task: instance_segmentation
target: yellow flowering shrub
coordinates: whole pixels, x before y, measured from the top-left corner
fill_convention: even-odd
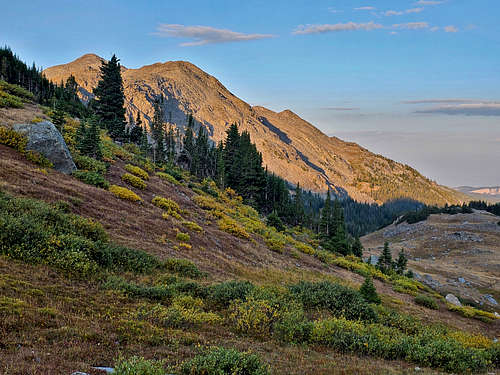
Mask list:
[[[491,322],[493,320],[500,319],[493,313],[485,311],[469,306],[456,306],[448,303],[448,310],[452,311],[457,312],[461,315],[468,318],[472,318],[487,322]]]
[[[128,173],[124,173],[121,177],[122,180],[127,183],[139,189],[145,189],[147,185],[146,184],[142,179],[134,175]]]
[[[196,232],[203,232],[203,228],[201,226],[194,222],[190,221],[183,221],[182,224],[185,227]]]
[[[176,238],[178,241],[185,242],[189,242],[190,240],[190,235],[188,233],[179,232],[176,234]]]
[[[172,200],[171,199],[158,196],[157,196],[153,198],[152,202],[154,205],[167,211],[179,212],[180,208],[178,204]]]
[[[261,337],[266,337],[270,336],[274,323],[279,320],[279,310],[268,301],[266,300],[258,300],[251,297],[244,302],[238,300],[232,303],[231,308],[230,319],[233,323],[237,331]]]
[[[126,164],[124,168],[127,171],[143,180],[149,180],[149,174],[145,171],[139,167],[131,164]]]
[[[111,185],[108,190],[113,194],[119,198],[126,200],[133,201],[133,202],[142,201],[142,199],[136,194],[132,191],[126,188],[115,185]]]
[[[157,172],[156,175],[161,178],[161,179],[166,181],[175,185],[180,185],[182,184],[171,175],[167,173],[161,172]]]
[[[0,126],[0,143],[13,148],[24,155],[28,160],[42,167],[47,168],[52,168],[53,164],[45,157],[39,153],[31,150],[26,150],[26,148],[28,141],[27,137],[23,134],[19,133],[8,127]]]
[[[251,237],[250,236],[244,227],[243,227],[239,224],[233,219],[226,215],[224,215],[218,222],[218,228],[225,232],[244,239],[248,239]]]

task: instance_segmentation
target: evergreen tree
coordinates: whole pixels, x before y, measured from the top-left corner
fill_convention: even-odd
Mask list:
[[[389,247],[389,243],[385,241],[384,245],[384,248],[382,253],[378,260],[377,265],[379,269],[383,272],[388,272],[393,268],[392,255]]]
[[[335,230],[330,233],[331,242],[335,251],[343,255],[348,255],[350,252],[349,244],[347,240],[347,235],[345,225],[345,220],[344,216],[343,209],[338,199],[336,199],[334,203],[333,214],[333,224],[332,226]]]
[[[305,220],[305,214],[303,197],[303,193],[299,183],[297,183],[297,186],[295,190],[294,203],[294,216],[295,225],[298,225],[302,226]]]
[[[110,136],[115,139],[120,139],[124,137],[125,133],[125,115],[124,100],[123,83],[121,75],[121,66],[117,57],[114,54],[109,62],[103,61],[100,70],[101,78],[97,86],[93,91],[97,99],[95,103],[96,111],[100,121],[108,131]]]
[[[361,258],[362,258],[364,248],[358,236],[356,236],[353,244],[351,250],[354,256]]]
[[[398,258],[396,262],[396,271],[398,274],[403,275],[407,267],[407,264],[408,260],[406,255],[402,249],[399,253]]]
[[[239,184],[240,180],[240,168],[237,160],[240,147],[240,135],[236,124],[232,124],[226,132],[227,136],[226,137],[224,148],[225,185],[233,188]]]
[[[141,154],[145,157],[147,157],[149,153],[150,148],[148,140],[148,133],[145,126],[142,130],[141,138],[140,142],[140,146]]]
[[[380,304],[381,300],[377,293],[371,277],[369,276],[367,277],[366,277],[364,282],[360,288],[359,292],[367,302],[371,303]]]
[[[80,120],[80,123],[76,131],[75,136],[75,140],[76,148],[79,150],[81,150],[83,143],[84,138],[87,131],[86,126],[86,120]]]
[[[224,189],[225,187],[224,180],[225,182],[225,174],[224,153],[224,146],[221,140],[218,145],[216,151],[216,166],[215,181],[217,185],[220,189]]]
[[[62,135],[63,131],[65,120],[65,114],[63,109],[63,105],[61,101],[57,101],[56,106],[55,104],[55,109],[51,118],[53,123]]]
[[[185,134],[183,138],[182,145],[182,149],[181,154],[179,158],[179,162],[187,169],[191,170],[191,166],[195,150],[195,146],[194,133],[193,127],[194,123],[193,116],[189,113],[187,120],[187,126],[185,130]]]
[[[321,216],[319,228],[320,236],[324,242],[329,239],[332,228],[332,214],[331,201],[330,190],[328,190],[326,199],[323,208],[321,212]]]
[[[102,158],[102,154],[100,138],[100,129],[98,124],[98,120],[94,115],[89,119],[90,125],[86,130],[79,148],[79,150],[82,154],[93,158],[100,159]]]
[[[268,216],[266,221],[268,226],[272,226],[273,227],[278,231],[280,231],[280,232],[285,230],[285,227],[282,221],[275,211],[274,211]]]
[[[164,116],[163,109],[163,94],[160,98],[155,100],[154,109],[154,113],[153,120],[151,124],[151,133],[153,140],[153,154],[154,162],[163,162],[165,159],[164,129],[164,124],[163,120]]]

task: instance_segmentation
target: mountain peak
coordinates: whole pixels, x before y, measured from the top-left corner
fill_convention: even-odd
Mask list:
[[[288,108],[278,113],[260,106],[252,106],[235,96],[214,77],[188,61],[169,61],[149,65],[136,69],[126,69],[122,70],[127,118],[136,119],[138,112],[146,125],[154,116],[154,101],[161,95],[165,98],[164,103],[165,120],[178,128],[180,132],[184,131],[187,114],[192,114],[197,127],[204,127],[213,141],[217,143],[225,138],[228,125],[237,123],[241,131],[248,131],[262,155],[264,164],[273,172],[294,184],[299,183],[305,189],[322,192],[333,186],[359,201],[368,202],[382,202],[401,197],[413,198],[429,204],[457,203],[461,197],[457,192],[434,184],[425,177],[401,164],[372,153],[356,144],[329,137]],[[100,76],[99,66],[102,58],[94,54],[86,54],[71,63],[49,68],[44,71],[48,79],[57,82],[64,81],[72,73],[80,87],[80,94],[85,101],[91,98]],[[409,193],[407,187],[409,183],[419,187]]]

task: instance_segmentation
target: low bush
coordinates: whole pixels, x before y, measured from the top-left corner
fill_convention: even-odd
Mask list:
[[[97,222],[67,213],[61,205],[52,206],[40,201],[20,198],[13,198],[0,192],[0,252],[10,257],[32,263],[45,263],[76,275],[92,275],[101,269],[106,269],[114,271],[149,272],[160,264],[157,259],[141,251],[127,248],[109,243],[108,237],[102,226]]]
[[[189,242],[190,240],[190,235],[188,233],[178,232],[176,235],[176,239],[181,242]]]
[[[113,373],[117,375],[163,375],[165,374],[163,361],[147,360],[142,357],[135,356],[127,359],[119,359],[116,364]]]
[[[77,154],[73,154],[73,159],[78,169],[83,170],[95,172],[104,175],[107,170],[107,165],[103,162],[90,157]]]
[[[212,303],[219,307],[228,307],[232,301],[238,299],[244,301],[249,293],[253,290],[254,286],[253,284],[247,281],[229,281],[217,284],[211,286],[209,292],[209,296]]]
[[[139,307],[135,315],[136,319],[149,321],[154,324],[163,326],[167,328],[177,328],[195,325],[208,324],[214,324],[222,322],[222,318],[215,313],[203,311],[204,304],[201,299],[190,296],[184,296],[180,295],[173,298],[171,306],[167,308],[159,304],[152,307],[148,305],[144,305]]]
[[[233,219],[226,215],[224,215],[218,222],[219,229],[223,231],[233,235],[237,237],[245,239],[249,239],[251,237],[250,236],[244,228]]]
[[[185,277],[195,278],[199,278],[203,276],[203,274],[194,263],[186,259],[168,258],[164,263],[165,268],[170,271],[178,274]]]
[[[306,308],[313,309],[326,309],[336,316],[342,316],[348,319],[368,321],[369,322],[377,320],[377,315],[373,309],[356,290],[334,283],[327,281],[317,283],[301,281],[300,283],[290,286],[290,291]]]
[[[452,311],[457,312],[461,315],[468,318],[472,318],[483,321],[488,323],[499,319],[495,314],[468,306],[456,306],[448,303],[448,310]]]
[[[137,166],[135,166],[131,164],[126,164],[124,167],[125,170],[138,177],[142,179],[143,180],[149,180],[149,174],[141,168]]]
[[[436,310],[440,309],[436,301],[431,297],[426,295],[420,294],[415,297],[415,303],[430,309]]]
[[[22,87],[18,85],[12,84],[7,83],[6,81],[0,80],[0,90],[17,97],[26,100],[34,100],[34,95],[29,91]]]
[[[203,228],[194,222],[190,221],[183,221],[182,224],[185,227],[196,232],[203,232]]]
[[[97,172],[82,170],[77,170],[72,173],[74,177],[87,184],[95,186],[100,188],[107,189],[110,187],[109,183],[102,175]]]
[[[156,206],[165,210],[168,212],[179,212],[180,208],[178,204],[174,201],[168,198],[164,198],[159,196],[157,196],[153,198],[152,203]]]
[[[181,374],[186,375],[220,375],[224,374],[239,375],[269,375],[269,368],[261,362],[258,356],[248,353],[242,353],[232,349],[214,348],[203,354],[198,355],[191,360],[184,362],[181,368]]]
[[[230,318],[238,332],[249,334],[259,337],[264,338],[271,336],[274,324],[280,320],[280,310],[269,301],[249,297],[246,301],[242,302],[237,300],[231,304],[231,309]]]
[[[491,365],[492,354],[488,351],[464,347],[458,342],[452,339],[442,337],[431,331],[426,331],[413,336],[406,335],[394,328],[385,327],[379,324],[372,324],[366,325],[361,322],[349,321],[342,317],[315,322],[311,336],[311,342],[328,346],[342,352],[353,352],[359,355],[370,355],[390,360],[403,359],[427,367],[439,368],[449,372],[469,373],[483,371]]]
[[[161,178],[161,179],[166,181],[175,185],[181,185],[181,183],[175,178],[171,175],[167,173],[159,172],[157,172],[156,175]]]
[[[132,191],[126,188],[115,185],[111,185],[108,190],[117,197],[121,199],[128,200],[134,202],[142,201],[142,199],[136,194]]]
[[[0,108],[23,108],[24,106],[23,101],[19,98],[4,91],[0,90]]]
[[[140,178],[136,176],[129,173],[126,173],[121,176],[122,181],[126,182],[132,186],[142,190],[146,188],[147,184]]]

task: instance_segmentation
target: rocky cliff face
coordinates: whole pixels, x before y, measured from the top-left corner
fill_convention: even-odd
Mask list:
[[[460,201],[462,195],[450,189],[440,186],[424,177],[411,168],[370,152],[356,144],[346,142],[334,137],[328,137],[312,125],[289,110],[277,113],[263,107],[251,106],[231,93],[215,78],[188,62],[176,61],[150,65],[137,69],[122,69],[127,115],[134,119],[139,111],[147,123],[153,116],[153,102],[160,94],[164,96],[165,120],[181,129],[185,126],[187,113],[192,113],[198,125],[206,128],[212,140],[216,142],[225,138],[225,132],[231,123],[238,123],[241,130],[247,130],[263,155],[263,160],[269,169],[292,183],[300,183],[302,187],[316,191],[326,191],[328,186],[347,193],[354,199],[367,202],[383,202],[394,197],[411,197],[427,203],[454,203]],[[88,54],[70,63],[49,68],[44,71],[46,77],[55,82],[65,81],[72,73],[80,86],[80,93],[83,100],[88,100],[99,79],[99,69],[102,59],[96,55]]]

